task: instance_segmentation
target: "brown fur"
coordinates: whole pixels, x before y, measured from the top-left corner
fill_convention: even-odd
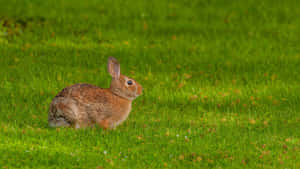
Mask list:
[[[119,63],[114,58],[110,58],[108,64],[108,72],[113,76],[110,89],[103,89],[93,85],[87,84],[75,84],[64,89],[54,98],[50,106],[48,120],[51,127],[68,126],[73,126],[77,128],[80,128],[94,125],[96,123],[103,128],[114,128],[125,120],[128,116],[130,112],[132,100],[142,94],[142,87],[136,82],[134,80],[119,74],[120,70]],[[127,82],[129,79],[134,83],[128,86]]]

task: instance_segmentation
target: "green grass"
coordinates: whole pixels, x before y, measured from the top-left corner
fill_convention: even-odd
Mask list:
[[[127,1],[96,0],[84,1],[80,0],[38,1],[0,0],[0,168],[156,168],[286,168],[293,169],[300,168],[300,19],[299,2],[295,0],[277,1],[261,1],[257,0],[243,1],[208,0],[144,1],[131,0]],[[85,82],[104,87],[109,87],[110,77],[106,71],[106,63],[109,56],[115,56],[121,63],[121,72],[137,80],[144,87],[144,94],[136,100],[129,118],[114,131],[104,131],[99,128],[94,129],[76,130],[68,128],[54,129],[48,127],[47,113],[50,102],[57,93],[66,86],[74,83]]]

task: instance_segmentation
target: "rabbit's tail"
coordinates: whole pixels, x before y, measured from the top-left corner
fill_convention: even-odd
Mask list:
[[[72,125],[75,119],[74,118],[74,107],[72,103],[70,106],[70,99],[68,99],[61,97],[57,97],[59,98],[55,98],[51,104],[49,111],[48,118],[48,122],[50,127],[67,127]]]
[[[54,120],[49,120],[49,127],[68,127],[72,125],[69,123],[68,122],[65,118],[57,118]]]

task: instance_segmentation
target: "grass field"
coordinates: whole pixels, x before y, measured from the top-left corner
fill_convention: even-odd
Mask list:
[[[295,0],[276,1],[266,0],[235,1],[215,0],[138,1],[134,0],[123,1],[69,0],[44,1],[40,0],[21,1],[13,0],[0,0],[0,168],[166,168],[252,168],[282,168],[295,169],[300,167],[300,19],[299,2]],[[114,131],[104,131],[100,128],[77,130],[69,128],[52,129],[48,127],[47,114],[50,102],[59,91],[70,84],[84,82],[103,87],[109,87],[110,77],[106,70],[108,56],[114,56],[120,61],[122,73],[135,79],[144,87],[144,93],[134,103],[132,111],[128,119]]]

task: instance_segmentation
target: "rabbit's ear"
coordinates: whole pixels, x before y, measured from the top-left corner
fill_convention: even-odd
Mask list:
[[[119,79],[120,75],[120,65],[117,60],[113,57],[109,57],[107,66],[109,74],[115,79]]]

